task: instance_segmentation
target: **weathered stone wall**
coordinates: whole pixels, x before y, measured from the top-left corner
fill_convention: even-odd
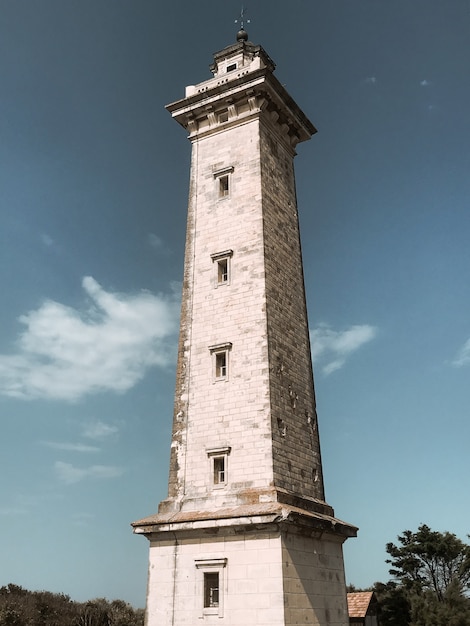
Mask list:
[[[150,553],[147,617],[148,622],[159,626],[192,625],[200,622],[223,623],[232,626],[280,626],[284,624],[283,611],[283,590],[280,536],[278,532],[236,534],[213,537],[209,539],[203,536],[190,538],[183,537],[151,544]],[[225,559],[222,581],[223,588],[220,592],[220,613],[208,614],[204,612],[200,577],[201,573],[195,564],[205,560]],[[174,621],[171,620],[174,607]]]
[[[192,168],[189,209],[170,479],[170,497],[184,502],[183,509],[215,507],[246,501],[243,491],[275,487],[299,496],[324,500],[323,484],[316,418],[296,202],[293,163],[294,152],[282,135],[280,124],[266,111],[247,123],[193,139]],[[229,481],[222,491],[213,489],[208,448],[230,447],[228,462]],[[225,381],[215,381],[213,357],[209,347],[230,342],[228,375]],[[231,250],[229,284],[217,286],[213,253]],[[229,170],[229,194],[220,198],[217,172]]]
[[[180,352],[175,409],[175,429],[184,424],[187,447],[186,453],[173,439],[174,484],[180,485],[172,493],[185,492],[185,508],[201,506],[200,498],[212,498],[205,506],[220,506],[222,502],[235,501],[240,490],[265,487],[272,483],[272,469],[269,409],[269,371],[265,304],[263,226],[258,121],[254,121],[239,127],[215,134],[194,142],[192,161],[194,173],[189,204],[188,235],[185,270],[185,286],[191,284],[192,290],[185,290],[181,326]],[[231,448],[228,460],[229,484],[224,491],[214,492],[210,474],[210,462],[206,450],[226,445]],[[215,381],[210,346],[230,342],[227,380]],[[216,267],[210,255],[231,249],[229,285],[216,285]],[[217,172],[231,167],[229,195],[219,198]]]
[[[349,625],[343,562],[342,543],[333,537],[324,536],[320,539],[305,537],[294,532],[283,535],[282,555],[285,605],[285,626],[293,626],[298,624],[340,626]]]
[[[280,134],[278,123],[271,123],[268,114],[262,118],[260,142],[262,179],[265,274],[269,347],[269,361],[271,369],[270,393],[274,466],[274,482],[276,486],[301,496],[324,499],[322,472],[317,426],[310,350],[296,200],[293,158],[293,151]]]
[[[227,530],[209,538],[206,533],[187,535],[181,534],[151,544],[150,552],[147,615],[148,623],[164,626],[183,626],[203,622],[215,622],[235,626],[293,626],[298,624],[340,626],[347,626],[348,620],[341,543],[333,540],[316,539],[278,529],[237,533]],[[221,571],[220,607],[210,615],[205,612],[203,602],[201,562],[224,561]]]
[[[184,484],[181,478],[182,472],[185,465],[186,445],[188,390],[189,381],[187,368],[189,364],[189,351],[191,344],[191,324],[193,303],[193,283],[195,238],[194,234],[195,210],[195,201],[198,175],[197,160],[197,152],[193,150],[191,159],[190,184],[186,232],[184,271],[182,290],[182,301],[180,319],[180,331],[179,336],[173,421],[172,440],[169,471],[168,494],[169,498],[176,500],[183,496]]]

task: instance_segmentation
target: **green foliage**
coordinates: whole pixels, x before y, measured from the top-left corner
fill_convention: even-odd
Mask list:
[[[445,592],[441,601],[436,601],[435,595],[430,590],[415,596],[412,602],[412,618],[410,622],[410,626],[470,626],[470,600],[461,594],[457,584],[454,581]]]
[[[85,603],[74,602],[67,596],[63,594],[56,594],[46,591],[32,592],[12,584],[0,588],[0,626],[144,626],[144,611],[140,609],[135,610],[133,607],[121,600],[114,600],[110,602],[102,597]]]
[[[470,588],[470,547],[454,535],[448,532],[441,533],[431,530],[427,525],[421,525],[415,533],[408,530],[398,537],[401,546],[388,542],[386,549],[391,558],[386,561],[392,565],[389,573],[402,582],[407,589],[421,591],[429,591],[435,594],[436,598],[441,602],[444,598],[445,592],[451,583],[458,586],[462,594]]]
[[[376,583],[374,588],[379,604],[379,626],[470,626],[470,546],[459,539],[454,534],[447,532],[442,533],[433,531],[426,525],[421,525],[416,532],[406,530],[398,538],[398,544],[387,543],[386,550],[390,557],[387,561],[391,566],[390,573],[395,579],[386,583]]]
[[[408,595],[403,587],[392,581],[385,584],[378,582],[374,584],[374,591],[378,601],[380,622],[381,626],[408,626],[411,619],[411,605]]]

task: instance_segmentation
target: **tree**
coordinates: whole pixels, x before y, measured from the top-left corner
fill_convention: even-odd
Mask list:
[[[0,626],[144,626],[144,609],[136,609],[122,600],[114,600],[110,602],[104,598],[99,598],[83,603],[72,601],[68,595],[42,591],[29,591],[12,583],[0,588]]]
[[[114,600],[110,602],[104,598],[97,598],[82,605],[77,619],[74,626],[143,626],[144,622],[144,611],[141,609],[135,609],[129,604],[121,600]]]
[[[127,603],[121,600],[114,600],[110,603],[110,607],[112,619],[112,626],[141,626],[144,622],[144,611],[141,609],[135,609]]]
[[[463,595],[470,589],[470,547],[451,533],[432,531],[428,526],[423,524],[419,527],[417,532],[406,530],[398,539],[401,545],[387,543],[386,550],[391,557],[386,562],[392,565],[390,572],[406,589],[418,592],[428,591],[433,593],[438,601],[443,601],[447,590],[451,584]]]
[[[98,598],[88,602],[83,606],[77,621],[78,626],[111,626],[112,622],[109,604],[105,598]]]
[[[389,572],[395,578],[386,584],[376,583],[374,588],[379,604],[381,626],[470,626],[470,546],[449,532],[442,533],[430,530],[429,526],[422,524],[415,533],[407,529],[398,538],[398,544],[388,543],[385,549],[390,557],[386,562],[391,565]]]
[[[405,589],[394,581],[390,581],[386,584],[379,582],[374,583],[373,589],[377,598],[379,610],[379,622],[381,626],[409,626],[411,618],[411,602]]]
[[[26,622],[23,617],[20,611],[16,609],[10,605],[6,605],[0,609],[0,626],[25,626]]]
[[[437,601],[433,592],[427,591],[419,595],[415,594],[411,604],[412,607],[411,626],[470,626],[470,600],[461,594],[457,584],[453,581],[446,590],[442,601]]]

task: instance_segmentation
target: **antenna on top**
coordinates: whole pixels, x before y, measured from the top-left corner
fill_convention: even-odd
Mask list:
[[[245,21],[248,25],[250,22],[250,20],[245,18],[246,12],[247,14],[247,9],[242,5],[240,13],[240,15],[236,20],[235,18],[235,23],[240,23],[240,29],[244,31]]]

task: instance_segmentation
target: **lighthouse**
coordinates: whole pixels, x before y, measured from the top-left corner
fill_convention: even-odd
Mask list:
[[[263,48],[250,42],[243,28],[233,43],[215,54],[209,80],[186,87],[185,97],[166,106],[173,118],[187,131],[192,148],[182,301],[168,491],[156,514],[133,523],[134,533],[146,536],[150,544],[147,607],[147,626],[193,626],[203,623],[235,626],[348,625],[342,544],[357,533],[356,527],[338,519],[325,499],[304,284],[294,172],[295,146],[311,137],[317,130],[274,75],[275,65]]]

